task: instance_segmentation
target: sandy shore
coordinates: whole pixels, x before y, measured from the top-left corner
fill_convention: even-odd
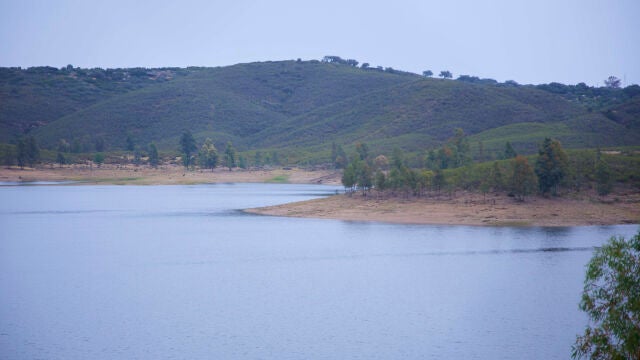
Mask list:
[[[364,221],[374,221],[409,224],[431,224],[485,226],[570,226],[591,225],[640,224],[640,194],[614,196],[604,199],[577,199],[533,197],[524,202],[519,202],[507,196],[484,196],[477,194],[463,194],[451,199],[420,198],[412,200],[364,198],[360,195],[340,195],[308,201],[247,210],[251,213],[267,215]]]
[[[336,185],[340,184],[341,173],[330,170],[319,170],[311,171],[294,168],[287,170],[281,168],[264,170],[247,170],[235,169],[231,171],[218,167],[214,171],[208,170],[185,171],[183,167],[175,165],[162,166],[156,169],[145,166],[136,167],[131,165],[124,166],[110,165],[104,165],[100,167],[81,165],[73,165],[60,168],[47,166],[34,169],[29,168],[21,169],[16,168],[8,169],[4,168],[0,169],[0,181],[9,182],[58,181],[77,181],[87,184],[147,185],[159,185],[211,183],[246,182],[300,183]]]

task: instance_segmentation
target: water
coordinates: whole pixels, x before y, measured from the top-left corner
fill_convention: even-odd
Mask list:
[[[633,236],[638,226],[550,228],[496,228],[404,225],[270,217],[244,214],[237,209],[308,199],[333,193],[334,187],[306,185],[223,184],[191,186],[2,186],[0,190],[0,358],[5,359],[357,359],[424,358],[507,359],[569,359],[570,346],[586,324],[586,317],[577,309],[585,268],[594,247],[602,244],[612,235]]]

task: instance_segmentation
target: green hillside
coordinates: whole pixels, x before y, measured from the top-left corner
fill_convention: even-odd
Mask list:
[[[394,146],[413,153],[441,145],[451,136],[454,128],[463,128],[474,148],[480,142],[487,153],[499,153],[509,140],[520,153],[533,153],[542,139],[552,137],[560,139],[566,148],[640,145],[640,97],[635,88],[607,89],[551,84],[543,86],[520,86],[512,83],[480,82],[428,78],[389,69],[364,69],[344,64],[315,61],[281,61],[243,64],[220,68],[154,69],[95,69],[63,68],[0,69],[0,142],[12,142],[23,134],[35,135],[42,147],[54,148],[61,138],[70,143],[82,143],[85,150],[91,152],[95,141],[104,141],[108,150],[122,150],[129,135],[141,147],[154,140],[164,151],[176,150],[180,133],[189,129],[199,142],[210,136],[219,149],[229,140],[242,152],[277,150],[292,160],[327,161],[333,141],[350,149],[356,142],[367,142],[376,152],[390,153]]]

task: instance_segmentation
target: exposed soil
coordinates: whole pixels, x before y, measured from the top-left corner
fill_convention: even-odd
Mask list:
[[[483,226],[568,226],[591,225],[640,224],[640,194],[620,194],[603,198],[554,198],[532,197],[521,202],[504,195],[494,196],[465,193],[452,198],[445,197],[404,200],[398,198],[382,199],[357,195],[338,195],[326,198],[268,207],[246,210],[251,213],[268,215],[349,220],[356,221],[375,221],[410,224],[437,224]]]
[[[184,167],[173,165],[162,166],[156,169],[146,166],[121,165],[123,166],[105,164],[100,167],[84,165],[71,165],[62,167],[54,166],[47,166],[36,168],[27,168],[23,169],[15,168],[8,169],[4,168],[0,169],[0,181],[17,182],[50,181],[77,181],[88,184],[94,184],[98,183],[126,185],[179,184],[214,183],[241,182],[275,182],[321,184],[336,185],[340,184],[341,174],[335,171],[327,170],[305,170],[294,168],[287,170],[281,168],[261,170],[247,170],[235,169],[231,171],[221,168],[217,168],[213,171],[205,170],[185,171]]]

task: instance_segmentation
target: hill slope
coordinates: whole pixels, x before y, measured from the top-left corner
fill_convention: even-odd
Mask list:
[[[389,152],[396,146],[408,151],[419,151],[442,144],[458,126],[469,134],[471,142],[483,142],[486,151],[500,152],[506,141],[512,141],[519,152],[533,152],[544,137],[557,137],[568,147],[640,145],[639,95],[602,113],[543,88],[425,78],[409,73],[358,68],[346,65],[313,61],[283,61],[242,64],[220,68],[87,70],[42,68],[38,71],[9,69],[0,69],[0,142],[6,142],[29,130],[45,147],[53,147],[60,139],[83,142],[89,146],[97,139],[103,139],[110,149],[124,149],[126,136],[131,135],[140,146],[153,141],[166,150],[174,150],[182,131],[190,129],[199,141],[211,136],[219,148],[230,139],[239,150],[278,149],[297,158],[326,160],[332,142],[349,146],[358,141],[367,142],[379,152]]]

